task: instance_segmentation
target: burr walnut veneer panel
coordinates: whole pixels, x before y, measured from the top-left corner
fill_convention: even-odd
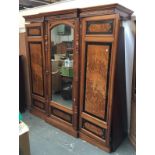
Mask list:
[[[30,41],[29,46],[30,57],[31,63],[31,71],[32,87],[32,91],[35,95],[36,94],[43,96],[44,95],[43,90],[43,70],[42,55],[42,44],[39,42],[31,43]]]
[[[87,47],[86,54],[87,52],[86,60],[87,58],[86,65],[86,73],[85,100],[85,112],[87,112],[99,118],[104,119],[105,115],[106,102],[107,92],[107,85],[108,69],[110,50],[110,46],[102,43],[87,43]]]

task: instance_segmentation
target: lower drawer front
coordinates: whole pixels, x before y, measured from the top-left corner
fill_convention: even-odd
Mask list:
[[[106,129],[100,127],[95,124],[92,123],[88,121],[83,119],[82,124],[82,129],[85,129],[83,130],[88,131],[87,134],[91,136],[95,135],[94,136],[96,137],[96,135],[99,139],[104,140],[105,140],[106,136]]]
[[[33,98],[33,106],[43,111],[45,111],[45,103],[41,102],[42,101],[34,100]]]
[[[72,124],[72,115],[69,114],[59,109],[52,107],[51,110],[51,114],[67,122]]]

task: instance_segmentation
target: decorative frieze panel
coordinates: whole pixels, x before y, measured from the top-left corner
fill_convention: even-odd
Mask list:
[[[27,28],[27,35],[30,36],[41,36],[41,27],[40,26],[36,26],[36,27]]]
[[[113,32],[113,20],[101,20],[103,21],[99,20],[101,21],[87,21],[86,28],[86,34],[112,34]]]

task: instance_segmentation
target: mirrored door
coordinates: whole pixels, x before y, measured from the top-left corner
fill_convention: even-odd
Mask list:
[[[74,41],[74,29],[70,26],[65,24],[61,24],[56,26],[51,29],[51,73],[50,71],[51,79],[51,98],[52,102],[54,102],[64,106],[68,108],[72,109],[73,99],[72,101],[73,95],[73,76],[74,78],[73,71],[73,57],[74,51],[73,53]]]

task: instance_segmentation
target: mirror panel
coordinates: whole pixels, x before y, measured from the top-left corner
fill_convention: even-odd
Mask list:
[[[58,25],[51,29],[51,90],[52,94],[51,95],[51,100],[64,106],[71,109],[73,101],[72,102],[73,82],[73,56],[74,36],[74,32],[73,28],[67,25],[63,24],[59,25]]]

